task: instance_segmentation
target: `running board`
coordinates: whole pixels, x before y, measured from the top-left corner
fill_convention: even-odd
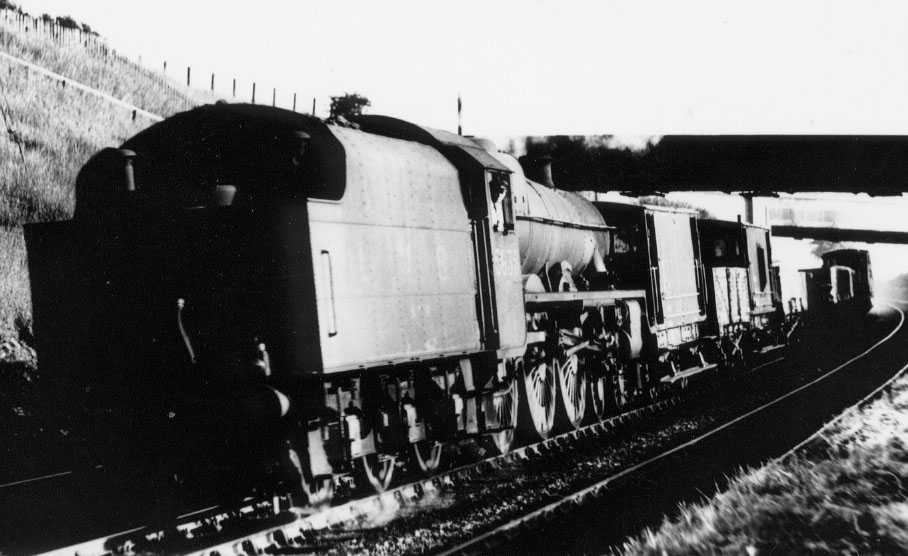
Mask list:
[[[672,375],[664,376],[661,380],[663,383],[672,384],[679,381],[684,380],[701,373],[715,369],[719,366],[716,364],[707,364],[702,366],[687,368]]]

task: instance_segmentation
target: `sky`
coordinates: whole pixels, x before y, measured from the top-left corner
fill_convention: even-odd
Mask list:
[[[263,0],[241,2],[198,0],[141,2],[118,0],[16,0],[29,12],[72,16],[93,26],[123,51],[157,69],[167,60],[170,76],[185,79],[185,66],[192,65],[197,84],[208,83],[211,71],[228,95],[230,79],[237,77],[241,93],[248,95],[253,79],[269,100],[272,87],[278,88],[279,103],[288,105],[294,91],[308,110],[313,96],[324,114],[331,96],[356,91],[372,99],[372,112],[392,115],[435,127],[455,129],[457,92],[463,95],[465,133],[493,136],[562,134],[769,133],[903,133],[908,127],[908,112],[903,107],[908,94],[908,42],[903,38],[908,7],[896,2],[599,2],[561,1],[437,2],[400,0],[319,2]]]
[[[496,138],[557,134],[615,134],[633,144],[650,135],[707,133],[908,134],[908,41],[905,37],[908,4],[893,2],[753,2],[485,1],[434,2],[401,0],[317,2],[261,0],[241,2],[200,0],[79,0],[15,0],[32,14],[69,15],[92,26],[129,57],[159,71],[167,60],[168,75],[183,82],[187,65],[192,65],[195,86],[207,86],[214,71],[219,92],[229,99],[231,80],[237,77],[239,96],[247,98],[255,80],[259,99],[270,100],[272,87],[277,88],[279,105],[289,107],[294,92],[298,93],[300,110],[308,110],[314,96],[318,115],[326,115],[331,96],[355,91],[372,99],[371,113],[391,115],[428,126],[456,130],[456,98],[462,94],[464,133]],[[884,218],[877,209],[890,201],[855,203],[853,224],[908,230],[905,212],[890,210]],[[908,267],[908,250],[903,246],[872,246],[877,279],[888,279]],[[740,198],[687,196],[728,219],[742,211]],[[810,266],[810,245],[793,241],[776,252],[795,266]]]

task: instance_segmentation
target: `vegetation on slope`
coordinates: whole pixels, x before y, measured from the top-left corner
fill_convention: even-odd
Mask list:
[[[52,35],[33,28],[27,31],[21,30],[15,20],[4,17],[0,19],[0,50],[8,54],[22,59],[111,95],[152,113],[168,116],[202,102],[209,102],[216,100],[206,92],[186,89],[160,75],[118,56],[108,48],[98,51],[92,46],[87,47],[77,41],[55,39]]]
[[[153,122],[139,114],[134,119],[131,111],[0,57],[0,431],[0,454],[6,463],[0,473],[0,482],[56,470],[53,465],[63,465],[68,431],[65,426],[52,426],[40,405],[36,356],[27,344],[31,342],[31,304],[23,224],[69,218],[74,208],[74,184],[79,169],[98,149],[119,144]],[[15,56],[155,113],[168,115],[198,103],[160,77],[119,57],[102,55],[102,50],[89,48],[72,40],[60,41],[30,25],[28,33],[20,29],[16,13],[0,4],[0,51]],[[85,32],[96,43],[97,36]]]
[[[19,337],[31,327],[31,311],[25,250],[21,226],[26,223],[64,219],[72,214],[74,202],[73,188],[78,170],[91,155],[104,147],[116,145],[151,123],[140,115],[134,120],[130,111],[62,84],[4,59],[0,59],[0,109],[4,134],[0,134],[0,283],[0,338]],[[150,74],[119,58],[100,57],[78,44],[62,44],[41,33],[19,31],[15,20],[0,16],[0,51],[22,58],[155,112],[169,114],[187,107],[192,99],[172,92],[161,78]],[[7,15],[8,10],[0,10],[0,14]]]
[[[658,531],[649,530],[624,545],[623,555],[737,554],[908,554],[908,438],[908,376],[892,385],[891,394],[858,411],[852,412],[791,458],[742,473],[730,483],[727,490],[698,505],[681,507],[679,518],[665,521]]]

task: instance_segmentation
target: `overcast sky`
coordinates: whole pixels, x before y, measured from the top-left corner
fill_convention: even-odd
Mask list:
[[[279,101],[288,104],[294,91],[308,101],[318,96],[320,110],[325,112],[330,96],[356,90],[373,100],[372,113],[390,114],[435,127],[456,128],[456,95],[463,93],[465,132],[486,135],[703,132],[772,133],[904,133],[908,126],[908,46],[905,9],[898,2],[715,2],[359,1],[346,2],[162,0],[139,2],[119,0],[15,0],[32,13],[68,14],[93,26],[116,45],[156,68],[166,59],[172,76],[184,79],[186,65],[191,63],[197,84],[207,83],[212,70],[229,93],[229,79],[239,77],[241,92],[247,96],[253,79],[259,82],[259,98],[270,99],[271,87],[278,87]]]

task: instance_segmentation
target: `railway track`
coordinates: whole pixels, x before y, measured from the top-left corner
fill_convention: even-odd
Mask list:
[[[395,515],[410,506],[416,507],[423,500],[456,488],[461,484],[479,479],[490,469],[541,459],[598,443],[602,437],[647,417],[663,413],[683,402],[682,398],[676,396],[611,417],[596,423],[512,450],[509,454],[495,456],[449,470],[437,475],[405,484],[382,493],[353,500],[315,512],[285,506],[286,500],[249,500],[243,507],[228,509],[213,507],[181,516],[181,520],[169,531],[148,527],[137,527],[55,550],[48,554],[72,555],[105,554],[137,550],[153,552],[175,552],[205,555],[256,554],[271,551],[308,551],[325,549],[325,542],[349,540],[351,534],[344,531],[345,526],[368,523],[377,515]],[[899,324],[886,336],[858,355],[815,378],[690,440],[623,469],[593,484],[560,497],[448,548],[446,554],[481,551],[491,543],[546,516],[601,492],[614,482],[628,477],[654,463],[701,442],[709,437],[806,389],[859,360],[892,338],[904,324],[904,314],[897,307],[900,317]],[[272,523],[252,531],[241,525],[235,528],[236,534],[229,534],[230,521],[242,516],[268,516],[270,511]],[[747,374],[752,375],[761,369],[782,362],[784,358],[777,358],[752,368]],[[205,534],[219,530],[220,534],[216,541]],[[327,536],[319,536],[319,531],[340,531]]]
[[[559,514],[560,521],[570,520],[571,510],[599,496],[620,481],[624,481],[667,459],[707,441],[727,430],[778,405],[804,391],[826,381],[848,367],[865,360],[869,355],[892,340],[905,326],[906,316],[904,311],[894,305],[888,304],[898,313],[899,319],[897,324],[888,334],[860,353],[814,378],[760,405],[722,423],[685,442],[672,447],[634,465],[606,477],[592,485],[565,495],[544,506],[514,517],[503,523],[439,552],[442,556],[483,553],[501,549],[503,544],[525,532],[533,525]],[[859,406],[877,395],[908,369],[908,364],[898,363],[899,370],[849,408]],[[823,430],[812,434],[774,460],[782,459],[789,456],[807,443]]]
[[[139,547],[160,552],[185,552],[194,554],[251,554],[273,549],[311,546],[310,537],[313,532],[328,530],[351,523],[362,523],[377,514],[389,514],[412,505],[418,505],[422,500],[483,476],[483,470],[500,468],[516,462],[522,463],[575,450],[583,445],[597,445],[603,436],[625,429],[647,416],[654,416],[682,403],[685,400],[677,395],[645,406],[639,407],[575,430],[522,446],[504,455],[498,455],[466,464],[425,479],[418,480],[390,489],[386,492],[352,500],[311,514],[302,509],[285,510],[293,518],[281,521],[275,509],[275,519],[281,523],[196,549],[199,540],[196,531],[212,530],[212,524],[221,529],[231,516],[256,514],[256,506],[260,515],[262,505],[277,509],[285,500],[251,500],[248,505],[230,511],[219,507],[181,516],[194,518],[182,521],[173,528],[179,530],[187,542],[172,544],[172,535],[151,527],[136,527],[49,552],[49,554],[96,554],[127,551]],[[783,358],[777,358],[756,366],[747,375],[781,362]],[[164,546],[161,539],[171,536],[170,543]]]
[[[253,554],[274,546],[305,545],[308,532],[330,528],[345,523],[360,521],[370,513],[393,511],[428,494],[442,490],[470,477],[477,469],[504,464],[509,461],[524,460],[561,449],[570,444],[590,440],[643,417],[655,414],[681,402],[680,398],[675,396],[610,417],[596,423],[511,450],[508,454],[493,456],[390,489],[382,493],[348,501],[313,513],[295,508],[288,511],[295,516],[290,522],[277,525],[249,534],[230,539],[202,549],[187,551],[193,554],[207,555],[220,554]],[[85,555],[114,553],[157,542],[167,534],[163,531],[148,527],[136,527],[44,553],[50,555]],[[224,521],[232,514],[247,515],[253,513],[256,507],[270,504],[276,515],[283,500],[256,500],[230,511],[211,508],[181,516],[194,518],[179,523],[174,527],[188,537],[190,547],[194,532]]]

